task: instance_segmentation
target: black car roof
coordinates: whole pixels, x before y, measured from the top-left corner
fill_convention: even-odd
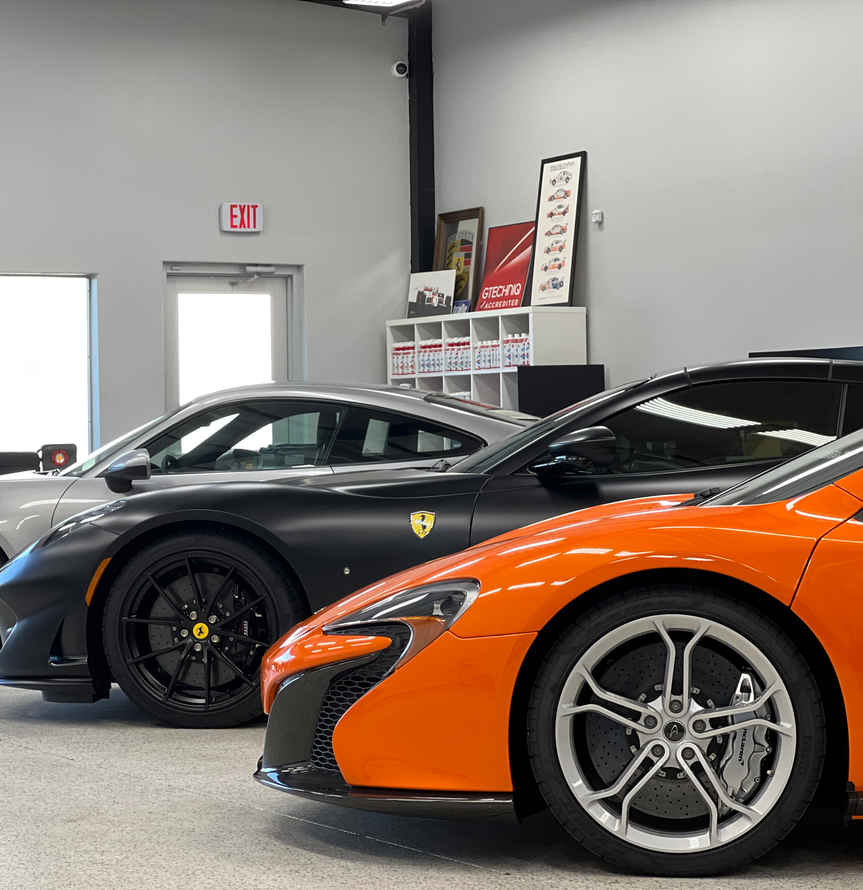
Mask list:
[[[683,369],[690,383],[697,383],[745,378],[772,378],[783,377],[799,379],[825,380],[850,383],[863,382],[863,362],[830,359],[778,357],[743,359],[729,362],[690,366]]]

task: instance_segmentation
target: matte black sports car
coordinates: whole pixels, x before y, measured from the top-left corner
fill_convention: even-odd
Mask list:
[[[450,467],[445,460],[434,470],[379,471],[287,482],[192,486],[125,497],[65,521],[0,569],[0,684],[37,688],[52,701],[91,701],[108,695],[112,679],[147,712],[166,721],[184,726],[225,726],[245,722],[260,713],[259,670],[263,653],[285,630],[310,613],[388,575],[530,523],[587,506],[645,495],[719,490],[863,425],[863,364],[800,359],[747,361],[681,370],[608,391],[528,427]],[[132,480],[141,464],[128,468]]]

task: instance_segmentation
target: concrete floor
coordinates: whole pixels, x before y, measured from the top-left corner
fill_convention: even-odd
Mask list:
[[[110,701],[88,706],[45,704],[38,693],[0,688],[0,825],[0,889],[5,890],[156,890],[193,887],[238,890],[281,886],[295,890],[375,886],[376,890],[415,888],[616,888],[662,890],[668,887],[773,890],[780,888],[863,888],[863,826],[844,827],[836,813],[815,810],[778,849],[745,871],[719,880],[665,881],[617,874],[579,848],[547,812],[529,819],[524,826],[459,824],[372,815],[311,803],[261,787],[250,778],[263,743],[264,723],[241,729],[205,732],[166,728],[150,721],[116,689]]]

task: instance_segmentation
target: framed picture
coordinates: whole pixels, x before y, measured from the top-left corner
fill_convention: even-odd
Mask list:
[[[454,302],[453,298],[456,282],[456,274],[454,270],[425,273],[411,274],[410,279],[407,307],[407,318],[450,314],[454,312]]]
[[[484,215],[483,207],[438,215],[438,220],[433,267],[434,271],[451,270],[456,271],[455,301],[470,300],[474,306],[479,279],[479,258],[482,242]]]
[[[516,308],[521,307],[524,298],[536,228],[535,222],[529,222],[489,228],[487,240],[484,275],[477,302],[477,311]]]
[[[578,236],[587,153],[583,152],[542,160],[536,219],[536,234],[531,265],[527,303],[534,306],[572,304]]]

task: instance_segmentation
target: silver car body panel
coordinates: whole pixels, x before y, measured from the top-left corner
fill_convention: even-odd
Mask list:
[[[518,430],[520,425],[510,420],[425,401],[429,393],[380,385],[345,386],[325,384],[270,384],[237,388],[201,396],[161,419],[142,428],[136,436],[116,449],[108,452],[94,465],[78,475],[87,458],[56,475],[33,472],[23,472],[0,476],[0,563],[26,547],[51,527],[77,513],[117,498],[99,476],[119,453],[143,446],[174,426],[204,411],[226,404],[281,398],[338,402],[404,414],[463,431],[489,443],[495,442]],[[420,460],[312,467],[154,475],[145,482],[135,483],[131,494],[182,485],[222,482],[267,480],[391,468],[429,466],[438,461]]]

